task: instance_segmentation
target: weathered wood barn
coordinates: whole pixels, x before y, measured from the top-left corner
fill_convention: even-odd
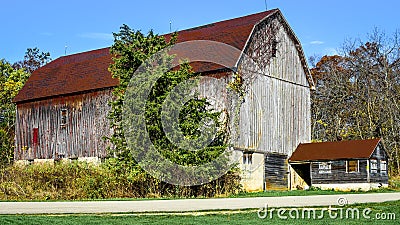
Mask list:
[[[388,186],[388,156],[380,139],[372,139],[368,140],[358,140],[320,143],[300,144],[293,154],[289,159],[289,163],[294,169],[303,179],[305,185],[317,187],[324,189],[355,190],[367,190],[375,188]]]
[[[203,75],[199,89],[201,95],[216,99],[219,109],[225,109],[230,113],[229,118],[237,118],[236,122],[231,121],[232,142],[237,154],[242,156],[243,181],[244,187],[248,190],[287,188],[290,183],[287,160],[298,144],[310,141],[310,90],[314,87],[300,42],[279,10],[275,9],[251,15],[206,25],[178,32],[178,42],[197,40],[206,40],[220,42],[235,47],[241,52],[234,64],[227,66],[198,66]],[[110,135],[111,131],[106,116],[110,108],[107,104],[111,97],[111,90],[118,85],[118,80],[113,79],[107,68],[112,61],[108,48],[58,58],[34,72],[14,100],[17,106],[16,144],[15,159],[22,160],[93,157],[98,158],[107,156],[106,147],[110,144],[101,137]],[[241,101],[232,99],[227,84],[238,76],[247,84],[246,93]],[[212,55],[217,52],[207,52]]]

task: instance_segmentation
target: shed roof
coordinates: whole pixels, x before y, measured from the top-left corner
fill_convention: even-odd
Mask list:
[[[109,48],[95,50],[61,57],[53,61],[33,72],[31,76],[13,101],[18,103],[51,97],[72,94],[87,91],[99,89],[115,87],[119,84],[118,80],[111,77],[108,67],[112,60],[112,56],[110,55]],[[178,43],[193,40],[207,40],[225,43],[243,51],[255,25],[274,13],[281,12],[277,9],[272,10],[237,18],[214,23],[178,32]],[[191,64],[195,72],[201,72],[214,71],[227,68],[228,67],[210,63],[195,62]],[[235,60],[229,59],[232,64],[229,69],[233,68],[240,55],[237,55]],[[197,49],[196,52],[211,51],[207,49]],[[166,39],[170,39],[170,34],[165,34]],[[304,57],[301,52],[300,57]]]
[[[330,142],[314,143],[300,144],[289,159],[289,161],[293,162],[298,161],[311,161],[326,160],[349,159],[368,159],[373,153],[378,144],[380,143],[381,139],[370,139],[366,140],[354,140],[346,141]]]

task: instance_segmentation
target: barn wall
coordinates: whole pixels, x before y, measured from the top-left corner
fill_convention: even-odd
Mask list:
[[[110,109],[108,102],[111,97],[111,89],[66,97],[58,97],[50,99],[20,104],[17,105],[16,142],[15,160],[39,158],[37,159],[53,159],[61,157],[67,158],[84,157],[102,157],[106,156],[106,149],[109,143],[103,140],[103,136],[110,136],[111,131],[109,126],[109,122],[106,117],[107,113]],[[66,109],[66,123],[64,127],[62,124],[62,109]]]
[[[230,97],[229,92],[227,89],[227,85],[231,78],[231,73],[225,73],[221,76],[202,76],[200,80],[200,84],[197,91],[201,97],[206,97],[211,104],[210,108],[220,111],[225,111],[229,108],[230,102]]]
[[[309,142],[311,138],[310,117],[311,119],[310,102],[310,87],[299,54],[298,47],[288,33],[286,28],[282,24],[281,19],[278,17],[257,25],[248,47],[246,50],[247,57],[243,58],[238,68],[244,79],[249,84],[248,92],[240,109],[238,132],[239,133],[235,144],[238,148],[247,149],[264,152],[272,152],[284,155],[291,155],[299,143]],[[276,41],[276,50],[275,55],[271,46],[273,41]]]
[[[265,165],[264,161],[265,159],[265,155],[263,154],[257,153],[253,153],[252,156],[252,163],[250,164],[244,164],[242,159],[241,161],[239,165],[240,165],[241,171],[241,183],[243,187],[244,190],[251,192],[256,192],[263,191],[264,187],[264,171]],[[243,156],[243,151],[239,153]]]
[[[245,55],[238,65],[238,72],[244,79],[243,87],[246,91],[243,99],[239,99],[239,94],[226,88],[228,84],[232,79],[232,74],[219,77],[202,77],[199,89],[200,95],[210,98],[214,108],[226,111],[228,115],[231,141],[234,147],[243,151],[254,151],[262,154],[271,153],[265,162],[264,169],[265,179],[248,171],[252,171],[240,162],[240,166],[245,172],[243,176],[248,189],[255,189],[251,185],[259,186],[255,180],[262,179],[266,188],[268,180],[270,189],[288,188],[287,165],[286,159],[300,143],[310,142],[311,138],[311,115],[310,88],[299,52],[299,48],[288,33],[287,28],[283,26],[282,18],[278,16],[257,25],[245,51]],[[276,51],[272,57],[271,42],[277,40]],[[269,173],[274,166],[279,168],[278,174]],[[285,157],[271,157],[275,155]]]

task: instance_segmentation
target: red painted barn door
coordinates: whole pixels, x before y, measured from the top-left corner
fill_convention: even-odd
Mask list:
[[[33,149],[33,157],[35,160],[37,152],[39,143],[39,132],[38,128],[33,128],[33,137],[32,141]]]

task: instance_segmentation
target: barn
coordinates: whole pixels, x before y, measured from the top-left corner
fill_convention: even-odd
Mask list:
[[[289,159],[289,163],[304,181],[305,185],[317,187],[324,189],[351,190],[368,190],[381,187],[388,187],[388,157],[381,139],[371,139],[367,140],[357,140],[334,142],[312,143],[299,145],[293,154]]]
[[[219,42],[232,46],[240,51],[233,64],[221,66],[199,66],[202,76],[198,92],[203,96],[216,99],[219,109],[228,111],[230,118],[236,118],[235,122],[231,120],[232,144],[236,153],[241,155],[242,180],[244,188],[250,191],[276,189],[287,189],[294,175],[289,169],[287,160],[299,143],[309,142],[311,134],[310,125],[311,112],[310,107],[310,92],[314,86],[300,42],[279,9],[275,9],[250,15],[205,25],[178,32],[178,43],[195,40],[203,40]],[[112,98],[111,91],[119,84],[118,80],[112,78],[108,68],[112,60],[108,47],[58,58],[34,72],[14,100],[17,106],[15,160],[27,160],[32,161],[66,159],[86,159],[97,160],[107,156],[107,147],[111,145],[103,137],[110,136],[112,131],[106,116],[110,108],[107,103]],[[238,76],[248,83],[247,92],[240,101],[231,98],[227,85]],[[224,54],[208,50],[207,54]]]

